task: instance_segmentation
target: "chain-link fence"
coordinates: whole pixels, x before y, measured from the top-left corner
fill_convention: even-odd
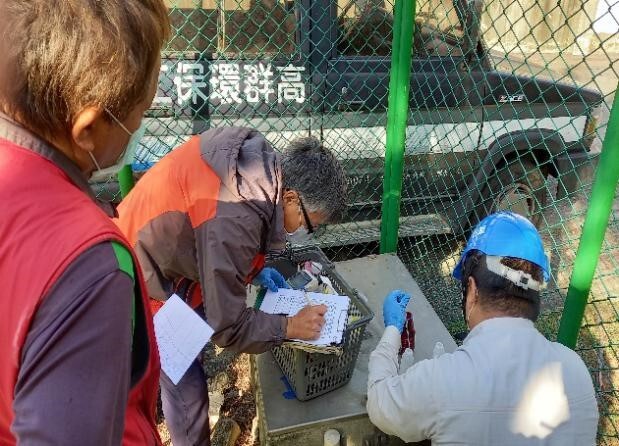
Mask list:
[[[450,275],[471,226],[491,211],[509,208],[530,217],[540,229],[552,261],[552,280],[544,296],[539,328],[551,339],[556,336],[607,119],[619,76],[619,3],[615,0],[484,0],[418,0],[415,22],[409,111],[400,206],[398,252],[452,334],[463,330],[459,288]],[[174,36],[163,53],[159,91],[147,119],[148,129],[133,168],[138,175],[191,135],[223,125],[248,125],[262,131],[279,151],[295,136],[313,135],[335,151],[350,176],[350,201],[346,220],[340,225],[328,227],[316,240],[334,260],[379,252],[389,79],[394,19],[394,0],[169,0]],[[619,419],[619,358],[616,351],[619,327],[619,204],[611,218],[577,349],[592,371],[601,409],[599,444],[617,444]],[[116,196],[114,182],[103,186],[101,194]]]

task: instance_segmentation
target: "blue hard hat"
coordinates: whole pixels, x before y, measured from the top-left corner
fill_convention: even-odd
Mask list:
[[[468,253],[472,250],[477,250],[488,256],[494,256],[509,257],[526,260],[535,264],[542,268],[545,282],[549,280],[549,262],[544,250],[542,241],[537,230],[529,220],[522,216],[512,212],[504,211],[487,216],[474,229],[463,252],[460,260],[453,271],[453,277],[462,281],[462,268]]]

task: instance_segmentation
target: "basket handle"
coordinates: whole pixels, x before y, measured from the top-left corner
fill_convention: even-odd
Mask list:
[[[352,289],[353,298],[356,300],[358,305],[363,307],[367,314],[366,316],[360,318],[356,321],[351,324],[346,328],[345,333],[347,333],[361,326],[366,324],[374,318],[374,314],[371,310],[366,303],[367,299],[368,298],[360,297],[363,296],[357,289]]]

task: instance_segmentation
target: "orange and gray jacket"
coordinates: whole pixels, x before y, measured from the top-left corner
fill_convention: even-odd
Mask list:
[[[166,156],[145,174],[119,206],[118,224],[134,247],[143,270],[150,297],[160,301],[166,300],[174,291],[174,286],[181,278],[200,282],[207,321],[215,330],[213,341],[218,345],[238,351],[254,353],[265,351],[282,342],[286,329],[286,317],[260,312],[246,306],[246,286],[266,250],[275,251],[283,249],[285,242],[283,223],[281,166],[277,154],[259,132],[246,128],[224,128],[210,130],[193,138]]]

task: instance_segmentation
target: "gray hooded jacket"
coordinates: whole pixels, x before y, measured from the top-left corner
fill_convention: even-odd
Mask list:
[[[192,139],[166,156],[145,174],[119,206],[118,225],[133,244],[144,273],[151,298],[161,301],[169,298],[179,280],[184,278],[200,283],[207,322],[215,329],[213,340],[217,345],[239,351],[253,353],[263,352],[282,342],[286,332],[286,317],[271,315],[246,307],[246,285],[265,251],[276,251],[285,248],[285,235],[283,223],[281,166],[277,155],[260,132],[246,128],[222,128],[210,130]]]

